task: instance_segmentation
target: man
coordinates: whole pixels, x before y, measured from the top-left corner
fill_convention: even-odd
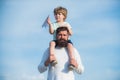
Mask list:
[[[74,71],[80,74],[83,72],[84,68],[81,62],[80,56],[76,49],[74,47],[74,53],[75,59],[77,63],[76,62],[76,66],[73,70],[69,70],[68,65],[69,67],[69,58],[67,50],[66,49],[68,48],[66,48],[69,37],[69,33],[67,28],[65,27],[61,27],[57,29],[56,34],[56,40],[57,38],[56,42],[55,55],[58,63],[54,66],[53,66],[49,64],[46,64],[50,62],[48,61],[46,61],[49,55],[49,49],[46,50],[44,54],[40,64],[39,63],[38,69],[40,72],[41,73],[47,70],[48,68],[48,76],[47,80],[75,80],[73,71]]]

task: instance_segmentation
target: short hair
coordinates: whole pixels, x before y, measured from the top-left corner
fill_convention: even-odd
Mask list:
[[[62,26],[58,28],[57,27],[56,34],[56,35],[61,31],[67,31],[67,32],[69,35],[69,31],[67,27]]]
[[[66,19],[67,15],[67,9],[63,7],[59,6],[58,8],[57,6],[54,10],[54,15],[61,13],[64,15],[65,19],[64,20]]]

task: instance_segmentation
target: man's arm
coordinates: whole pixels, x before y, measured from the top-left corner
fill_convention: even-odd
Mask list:
[[[47,49],[44,53],[41,61],[39,65],[38,64],[38,69],[40,73],[42,73],[46,71],[47,70],[47,66],[45,66],[45,61],[47,60],[49,53],[48,55],[49,49]]]
[[[76,61],[78,65],[78,67],[73,70],[79,74],[82,74],[84,71],[84,67],[81,60],[80,55],[76,49],[74,49],[74,51],[75,55],[74,53]]]

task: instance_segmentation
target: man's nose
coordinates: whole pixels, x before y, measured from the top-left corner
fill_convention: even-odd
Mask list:
[[[65,37],[61,35],[61,39],[63,39]]]

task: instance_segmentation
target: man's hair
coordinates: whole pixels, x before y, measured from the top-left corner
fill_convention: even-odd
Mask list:
[[[57,28],[56,32],[56,36],[60,31],[67,31],[69,35],[69,31],[67,27],[63,26],[62,26],[58,28]]]
[[[57,6],[54,10],[54,15],[61,13],[64,15],[65,19],[64,20],[66,19],[67,15],[67,9],[63,7],[59,6],[58,8]]]

